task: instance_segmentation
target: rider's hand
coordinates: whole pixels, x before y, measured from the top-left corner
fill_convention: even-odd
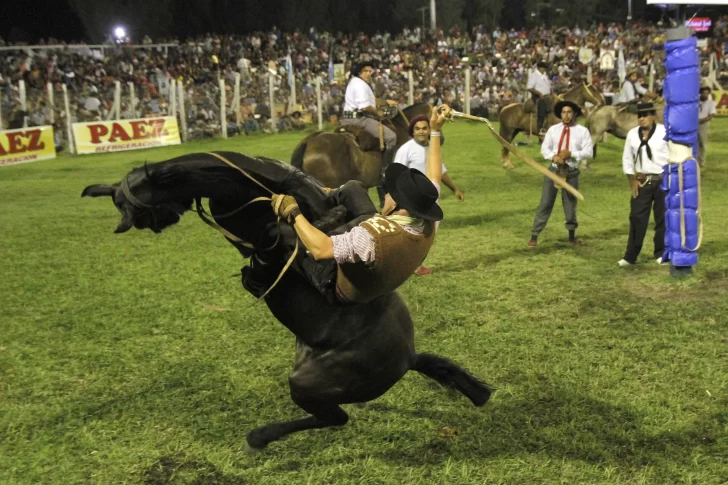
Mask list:
[[[564,159],[559,155],[557,155],[552,158],[552,161],[560,165],[563,165],[564,163]]]
[[[395,107],[398,106],[398,102],[394,100],[386,100],[387,105],[391,107]]]
[[[273,194],[271,197],[271,204],[274,211],[277,215],[285,220],[289,223],[293,222],[292,212],[296,209],[298,209],[298,205],[296,199],[292,196],[281,194]]]
[[[441,131],[441,130],[451,111],[451,108],[448,106],[443,104],[433,109],[431,114],[430,125],[431,131]]]
[[[565,160],[566,159],[571,158],[572,154],[573,153],[569,150],[563,150],[557,155],[561,158]]]
[[[636,179],[631,179],[630,182],[630,186],[632,198],[635,199],[638,197],[639,191],[639,181]]]
[[[381,214],[386,216],[390,214],[394,208],[395,208],[396,204],[389,193],[386,193],[384,199],[384,203],[381,210]]]
[[[458,189],[456,189],[454,193],[456,198],[460,201],[464,201],[465,197],[463,192]]]

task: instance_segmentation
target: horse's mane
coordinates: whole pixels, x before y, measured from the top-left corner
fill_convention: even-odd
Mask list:
[[[241,173],[228,165],[211,153],[193,153],[174,158],[167,161],[138,167],[134,172],[144,170],[154,185],[173,185],[183,181],[205,181],[209,184],[211,180],[218,184],[221,193],[228,192],[235,197],[244,185],[256,191],[266,192]],[[326,198],[326,194],[318,183],[308,175],[286,163],[266,157],[250,157],[236,152],[214,152],[242,170],[273,193],[292,195],[318,215],[325,210],[323,202]]]

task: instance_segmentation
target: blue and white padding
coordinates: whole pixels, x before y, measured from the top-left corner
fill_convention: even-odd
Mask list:
[[[698,140],[700,72],[697,39],[692,36],[684,39],[665,42],[667,76],[664,85],[664,95],[666,103],[664,119],[669,149],[668,165],[664,169],[661,188],[666,192],[665,239],[666,246],[663,260],[669,260],[674,267],[692,267],[698,263],[698,250],[702,237],[702,225],[700,219],[700,179],[699,168],[696,160]]]

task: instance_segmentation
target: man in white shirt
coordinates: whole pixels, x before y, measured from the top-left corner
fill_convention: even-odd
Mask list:
[[[621,267],[627,267],[635,264],[642,248],[652,210],[654,214],[655,228],[653,257],[659,265],[663,263],[662,257],[665,247],[665,194],[660,187],[663,169],[668,160],[668,143],[664,140],[666,133],[664,125],[655,122],[656,112],[653,104],[648,102],[637,104],[638,126],[629,131],[626,138],[623,155],[623,170],[628,179],[631,192],[630,228],[627,246],[624,257],[617,264]]]
[[[647,94],[647,90],[637,82],[638,74],[636,70],[632,70],[627,75],[620,92],[620,102],[627,103],[632,101],[638,98]]]
[[[425,174],[426,170],[429,149],[430,137],[430,118],[424,115],[417,115],[410,120],[408,132],[412,139],[399,148],[395,156],[394,163],[404,165],[405,167],[415,169]],[[445,166],[443,162],[441,182],[451,190],[459,201],[464,201],[464,193],[458,189],[448,174]],[[419,276],[425,276],[432,273],[431,269],[420,265],[413,273]],[[395,206],[390,194],[386,194],[383,213],[387,213],[390,208]],[[435,139],[437,143],[441,140]]]
[[[717,113],[715,103],[712,97],[712,90],[709,84],[703,84],[700,89],[700,102],[698,140],[698,155],[697,160],[700,167],[704,167],[707,150],[709,127],[710,122]]]
[[[581,108],[573,102],[567,101],[559,101],[554,107],[554,114],[563,122],[550,127],[546,134],[542,145],[541,152],[544,158],[552,161],[549,171],[567,176],[566,180],[569,184],[578,189],[579,185],[579,163],[583,160],[593,159],[593,145],[589,130],[575,122],[576,118],[582,115]],[[541,200],[536,212],[533,225],[531,238],[528,242],[528,247],[536,247],[539,234],[545,227],[553,209],[558,190],[553,181],[549,177],[544,177]],[[562,201],[566,222],[565,226],[569,234],[569,241],[573,247],[577,247],[581,244],[574,234],[578,226],[576,214],[577,199],[566,191],[562,189]]]
[[[537,69],[530,73],[527,83],[527,89],[532,95],[532,99],[537,105],[537,127],[539,132],[545,131],[543,124],[546,118],[548,107],[546,103],[545,97],[551,93],[551,82],[546,71],[548,68],[548,64],[544,62],[537,62]]]
[[[373,63],[369,61],[363,61],[351,69],[351,78],[346,89],[341,125],[345,127],[352,126],[363,129],[378,139],[380,123],[377,119],[376,99],[373,91],[369,84],[373,70]],[[383,154],[381,171],[383,180],[385,170],[394,158],[397,141],[396,134],[386,126],[382,126],[385,149]],[[380,205],[383,205],[385,191],[382,184],[377,189],[380,199]],[[387,100],[388,106],[397,106],[397,102],[393,100]]]

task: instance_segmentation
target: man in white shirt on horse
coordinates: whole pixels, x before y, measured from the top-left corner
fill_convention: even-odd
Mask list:
[[[373,91],[369,84],[373,70],[373,63],[369,61],[364,61],[352,67],[350,80],[346,89],[341,122],[342,127],[352,126],[363,129],[379,140],[380,123],[376,118],[378,114],[376,107],[376,99]],[[392,162],[395,154],[397,139],[396,134],[386,126],[382,126],[385,149],[382,158],[382,179],[388,165]],[[380,204],[383,204],[384,191],[383,184],[377,187],[380,197]],[[387,100],[388,106],[397,106],[397,102],[393,100]]]
[[[648,91],[641,84],[637,82],[638,74],[636,70],[632,70],[627,75],[620,92],[620,102],[627,103],[646,95]]]
[[[532,95],[532,100],[537,106],[537,131],[540,133],[545,131],[544,124],[547,115],[548,107],[546,103],[545,97],[551,93],[551,82],[547,73],[548,63],[541,61],[537,63],[537,69],[532,71],[529,75],[527,85],[527,89]]]

